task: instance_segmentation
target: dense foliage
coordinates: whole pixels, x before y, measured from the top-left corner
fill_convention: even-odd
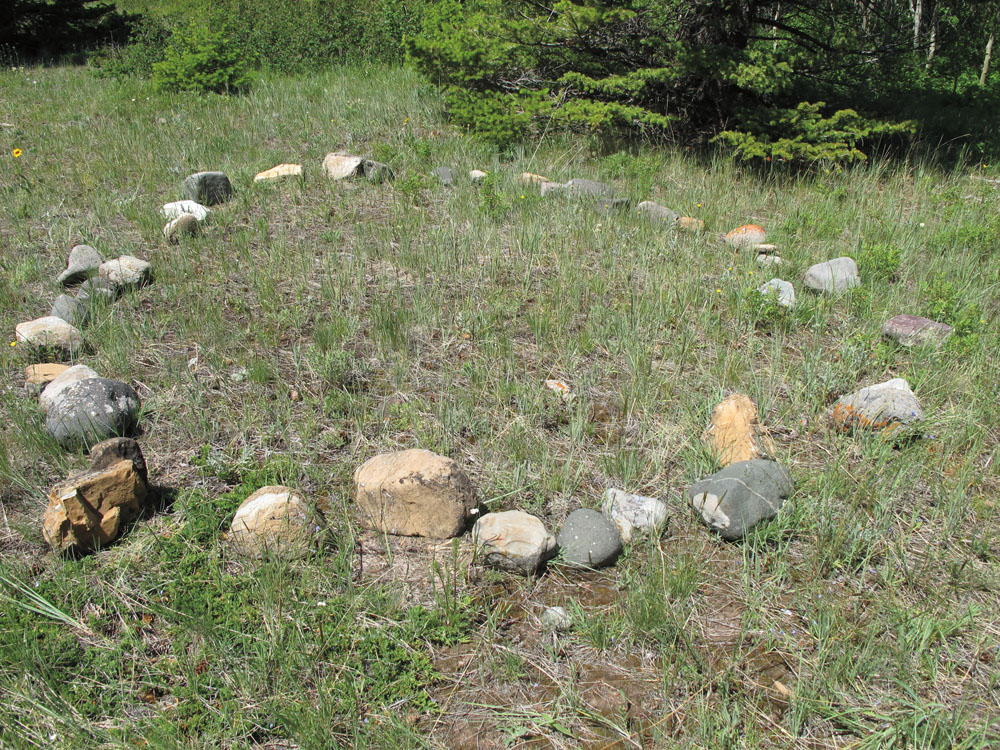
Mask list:
[[[861,159],[878,138],[940,126],[940,107],[947,100],[951,122],[983,145],[994,133],[979,117],[984,103],[995,111],[995,96],[985,94],[997,12],[996,3],[900,2],[896,0],[835,0],[822,4],[793,0],[584,0],[563,0],[544,6],[530,0],[439,0],[426,10],[421,33],[407,41],[409,60],[446,91],[453,119],[498,144],[551,128],[676,134],[725,142],[742,158],[849,161]]]
[[[0,53],[24,59],[53,56],[81,50],[125,36],[127,19],[116,13],[114,4],[103,3],[90,0],[4,0],[0,5]]]
[[[245,61],[231,44],[224,30],[213,30],[201,23],[193,22],[187,26],[176,30],[169,40],[163,61],[153,64],[153,80],[157,89],[165,91],[224,92],[241,90],[250,82]]]

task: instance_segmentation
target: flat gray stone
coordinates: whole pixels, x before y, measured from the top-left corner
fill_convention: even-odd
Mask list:
[[[567,631],[571,629],[573,624],[572,618],[563,607],[555,606],[553,607],[546,607],[539,618],[540,623],[543,629],[549,631]]]
[[[788,308],[794,308],[796,299],[794,288],[792,284],[779,278],[773,278],[761,286],[758,291],[764,296],[775,295],[779,305]]]
[[[861,284],[856,263],[852,258],[844,256],[811,266],[807,271],[804,278],[804,284],[815,291],[830,294],[840,293]]]
[[[57,278],[57,282],[65,287],[77,284],[96,274],[104,259],[100,252],[88,245],[77,245],[71,249],[66,268]]]
[[[206,206],[226,202],[231,198],[233,191],[231,183],[228,177],[225,173],[217,171],[206,171],[192,174],[185,179],[183,185],[183,191],[185,198]]]
[[[774,518],[794,488],[791,478],[785,469],[775,462],[762,459],[753,459],[734,463],[718,472],[693,484],[688,493],[690,504],[700,515],[702,521],[725,539],[730,541],[739,539],[760,522]]]
[[[431,171],[431,175],[437,178],[440,184],[446,186],[451,186],[454,182],[454,177],[451,169],[446,166],[442,166],[436,168]]]
[[[667,522],[667,505],[658,499],[634,494],[610,487],[605,493],[602,500],[602,512],[617,528],[623,542],[630,542],[636,530],[656,532]]]
[[[569,193],[573,195],[588,197],[609,198],[613,196],[614,192],[613,188],[605,183],[587,179],[575,178],[570,180],[565,184]]]
[[[637,209],[638,213],[651,222],[672,226],[674,226],[680,217],[680,214],[667,207],[658,204],[652,201],[643,201],[638,204]]]
[[[63,293],[55,300],[49,314],[65,321],[78,328],[84,328],[90,320],[90,309],[89,298],[82,300]]]
[[[90,378],[75,382],[50,406],[46,418],[46,431],[64,447],[90,446],[116,436],[127,436],[137,428],[140,403],[138,396],[132,387],[122,382],[104,378]]]
[[[601,513],[590,509],[578,509],[570,514],[558,536],[557,541],[565,561],[573,567],[598,568],[613,565],[622,550],[621,536],[616,526]]]
[[[893,317],[882,326],[882,336],[893,339],[903,346],[907,347],[924,345],[928,344],[939,345],[943,343],[953,334],[954,330],[951,326],[922,317],[904,314]]]

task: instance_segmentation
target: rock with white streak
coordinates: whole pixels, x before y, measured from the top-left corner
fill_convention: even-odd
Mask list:
[[[604,494],[602,502],[602,513],[615,524],[621,536],[622,542],[629,543],[637,531],[656,533],[667,521],[667,505],[658,499],[634,494],[610,487]]]
[[[735,463],[708,477],[693,484],[688,492],[689,502],[698,513],[703,522],[727,540],[733,541],[741,538],[758,524],[775,517],[794,488],[791,478],[787,471],[777,463],[769,460],[755,459]]]

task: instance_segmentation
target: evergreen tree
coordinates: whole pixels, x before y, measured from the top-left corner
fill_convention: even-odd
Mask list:
[[[90,0],[3,0],[0,4],[0,47],[24,58],[50,57],[95,46],[118,36],[124,41],[127,19],[116,13],[114,5]]]

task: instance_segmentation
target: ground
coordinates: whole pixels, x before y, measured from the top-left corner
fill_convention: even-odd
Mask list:
[[[917,158],[797,175],[747,172],[721,158],[651,146],[620,152],[588,137],[554,138],[499,156],[448,127],[437,93],[406,71],[368,68],[262,81],[242,97],[155,95],[147,82],[111,82],[81,68],[25,68],[0,72],[0,324],[12,342],[15,324],[48,313],[69,248],[79,243],[152,261],[155,282],[103,309],[87,330],[90,349],[79,358],[102,374],[132,383],[143,400],[141,443],[156,491],[157,506],[118,542],[83,560],[63,559],[46,550],[40,524],[50,486],[87,462],[48,440],[37,404],[23,389],[24,367],[37,358],[22,346],[3,346],[0,399],[7,428],[0,440],[0,744],[11,747],[283,748],[990,747],[999,742],[1000,544],[997,519],[998,183],[989,164],[943,169]],[[662,536],[634,541],[614,568],[582,575],[555,562],[536,581],[481,569],[468,543],[385,537],[359,526],[351,503],[353,469],[377,453],[415,446],[451,456],[466,469],[487,509],[535,512],[554,532],[575,507],[598,507],[605,487],[614,486],[665,499],[671,512]],[[797,489],[780,515],[739,543],[725,543],[702,525],[684,501],[688,485],[718,468],[700,438],[714,404],[733,391],[753,398]],[[324,512],[324,540],[313,556],[249,563],[228,549],[223,535],[240,501],[262,485],[294,484]],[[829,419],[831,403],[844,393],[897,376],[909,380],[927,416],[915,432],[894,438],[836,432]],[[521,172],[603,179],[634,200],[651,199],[707,222],[702,234],[676,233],[632,214],[542,198],[516,180]],[[210,168],[229,173],[237,195],[213,212],[201,236],[172,247],[162,239],[161,204],[178,199],[185,175]],[[957,327],[942,349],[904,349],[881,339],[881,323],[900,312],[927,315]],[[807,266],[843,254],[858,259],[863,286],[835,299],[811,295],[799,283]],[[333,149],[368,154],[397,170],[392,183],[328,182],[318,165]],[[717,235],[747,222],[762,225],[788,264],[774,274]],[[754,292],[776,274],[797,285],[798,306],[787,314]],[[254,186],[253,174],[285,161],[304,164],[304,179]],[[556,603],[572,612],[575,627],[561,636],[542,632],[537,615]],[[454,188],[439,186],[429,172],[447,163],[457,174]],[[567,400],[544,386],[549,377],[566,381],[575,397]],[[464,178],[475,167],[494,175],[477,188]]]

